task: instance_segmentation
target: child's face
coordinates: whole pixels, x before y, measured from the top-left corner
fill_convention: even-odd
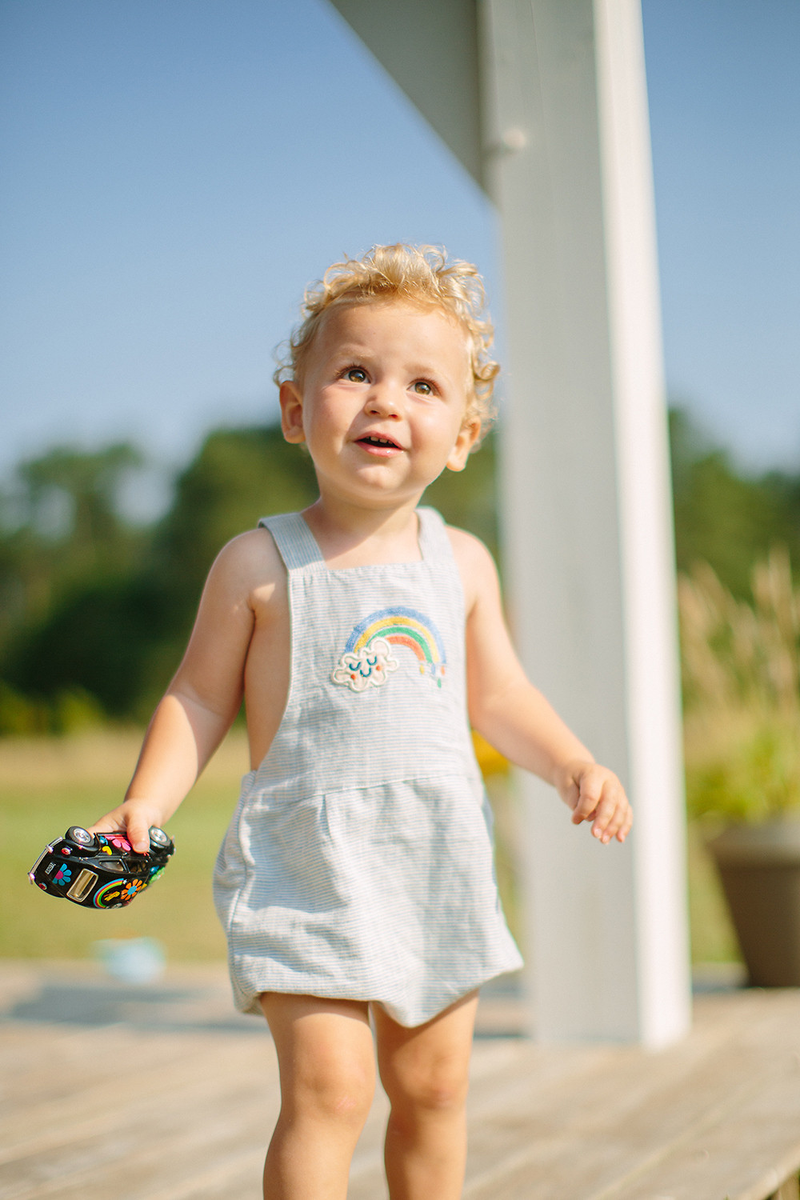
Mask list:
[[[308,352],[301,386],[292,380],[280,387],[284,434],[290,442],[306,442],[318,475],[320,490],[369,507],[413,500],[446,468],[462,470],[481,429],[479,419],[465,420],[471,377],[466,335],[456,322],[440,310],[418,308],[404,301],[379,301],[331,309],[325,317]]]

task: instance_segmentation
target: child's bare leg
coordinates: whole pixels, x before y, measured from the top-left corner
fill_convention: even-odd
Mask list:
[[[371,1106],[375,1081],[374,1048],[366,1003],[266,992],[260,1000],[272,1033],[278,1056],[281,1085],[281,1111],[267,1154],[264,1177],[264,1200],[345,1200],[352,1153]]]
[[[391,1104],[385,1147],[386,1172],[391,1200],[456,1200],[462,1193],[466,1155],[466,1103],[470,1057],[477,1000],[475,991],[424,1025],[409,1029],[394,1022],[378,1004],[374,1008],[380,1075]]]

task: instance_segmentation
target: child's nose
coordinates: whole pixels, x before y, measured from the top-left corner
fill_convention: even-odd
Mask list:
[[[387,383],[374,384],[369,393],[366,404],[366,410],[370,415],[381,416],[400,416],[400,398],[395,388]]]

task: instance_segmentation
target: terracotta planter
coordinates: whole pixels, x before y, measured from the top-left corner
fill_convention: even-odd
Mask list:
[[[800,986],[800,819],[774,821],[752,826],[746,825],[731,826],[709,843],[709,849],[716,863],[741,947],[751,985],[767,987]]]

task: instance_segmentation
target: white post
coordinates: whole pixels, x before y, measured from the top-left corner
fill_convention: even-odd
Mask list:
[[[606,1038],[664,1045],[687,1031],[689,1004],[674,580],[650,155],[639,0],[481,0],[485,125],[493,192],[502,212],[508,322],[508,406],[503,425],[506,568],[514,629],[529,673],[599,759],[619,772],[636,808],[636,830],[625,847],[597,845],[584,827],[576,830],[552,791],[527,776],[523,781],[529,855],[529,966],[537,1035],[543,1039]]]

